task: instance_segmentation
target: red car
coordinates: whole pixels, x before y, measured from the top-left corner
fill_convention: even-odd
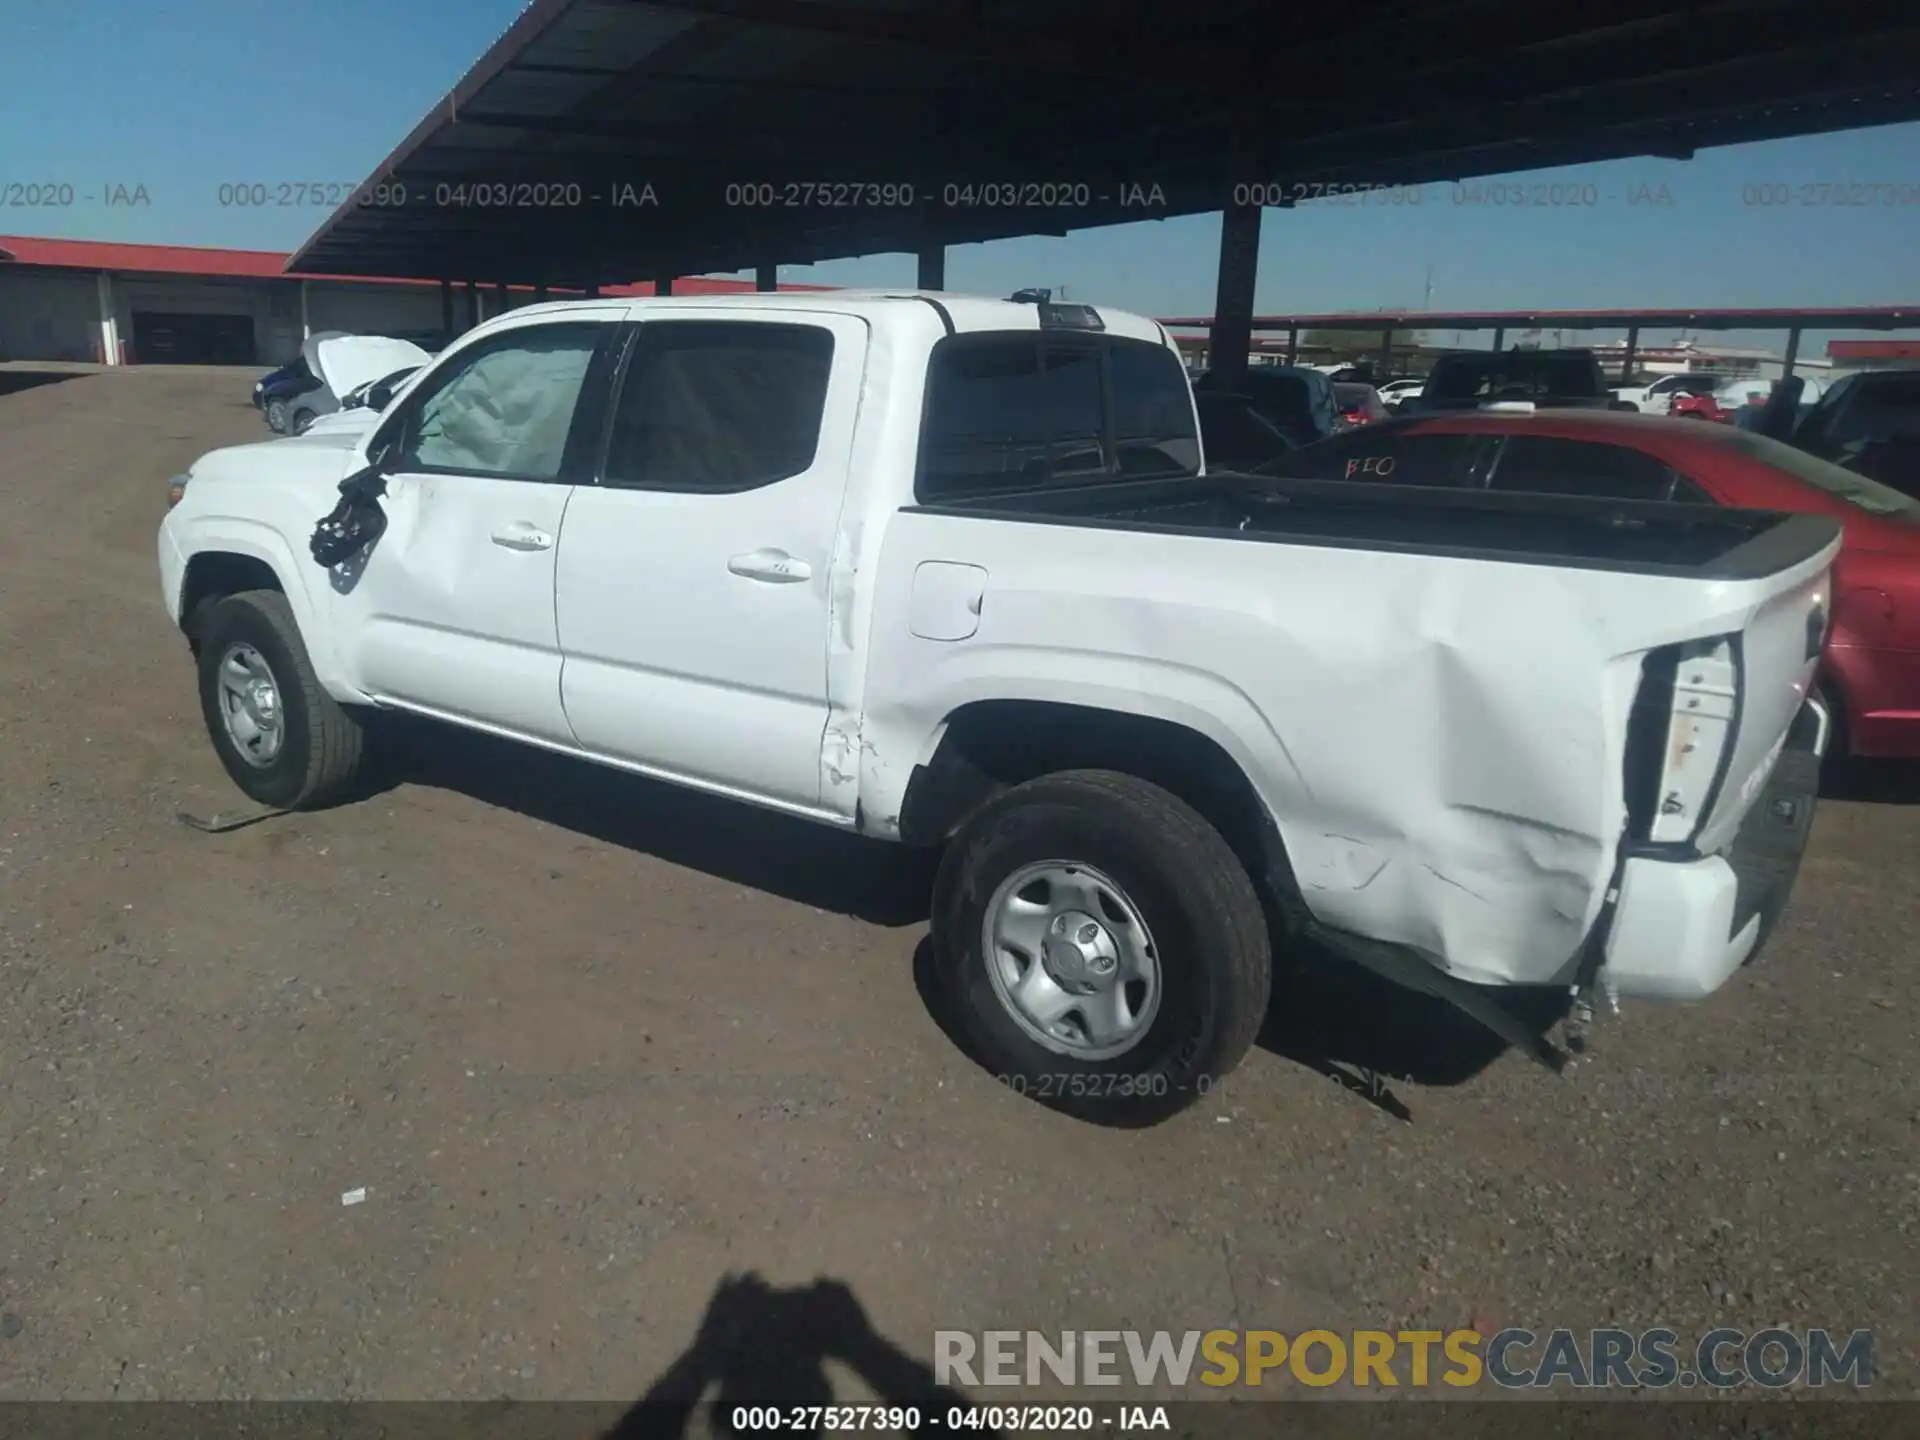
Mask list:
[[[1712,394],[1690,394],[1677,395],[1673,401],[1669,412],[1672,417],[1718,421],[1723,422],[1729,419],[1732,412],[1721,407]]]
[[[1350,382],[1335,382],[1334,389],[1342,424],[1347,427],[1376,423],[1390,417],[1390,412],[1376,388],[1369,384]]]
[[[1843,525],[1842,549],[1836,568],[1831,629],[1820,681],[1839,729],[1828,753],[1862,756],[1920,758],[1920,500],[1773,440],[1731,425],[1682,424],[1665,417],[1617,411],[1467,412],[1397,419],[1341,434],[1268,462],[1261,472],[1321,479],[1607,496],[1630,500],[1707,504],[1829,515]]]

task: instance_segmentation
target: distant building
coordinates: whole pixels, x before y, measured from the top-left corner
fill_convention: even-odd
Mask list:
[[[1785,356],[1769,350],[1684,339],[1664,347],[1638,346],[1634,353],[1634,371],[1656,377],[1673,374],[1699,373],[1735,379],[1779,379],[1785,372]],[[1811,381],[1825,382],[1833,369],[1832,360],[1797,355],[1794,364],[1795,373],[1806,375]],[[1624,341],[1608,341],[1590,346],[1610,374],[1625,360],[1626,347]]]
[[[470,287],[372,277],[311,277],[285,274],[288,255],[273,252],[0,236],[0,360],[61,360],[110,364],[183,363],[277,365],[292,359],[309,333],[327,330],[392,335],[436,348],[481,319],[544,297],[530,288]],[[698,277],[674,281],[676,294],[752,292],[752,282]],[[604,288],[605,295],[651,295],[652,284]],[[554,290],[551,298],[578,298],[581,292]]]

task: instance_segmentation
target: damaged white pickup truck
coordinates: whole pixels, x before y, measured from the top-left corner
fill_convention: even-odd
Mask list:
[[[942,847],[932,931],[956,1012],[986,1065],[1074,1114],[1112,1124],[1169,1115],[1241,1061],[1268,1011],[1276,954],[1335,954],[1451,1000],[1550,1064],[1565,1053],[1514,1020],[1504,987],[1552,987],[1585,1019],[1596,996],[1704,997],[1753,956],[1787,899],[1811,820],[1826,719],[1807,693],[1822,645],[1838,530],[1830,520],[1713,508],[1205,474],[1189,385],[1176,349],[1153,321],[1086,307],[902,292],[543,304],[513,311],[462,336],[367,428],[215,451],[179,481],[158,544],[164,601],[197,652],[205,722],[229,775],[259,803],[311,808],[350,793],[378,710],[412,711],[891,841]]]

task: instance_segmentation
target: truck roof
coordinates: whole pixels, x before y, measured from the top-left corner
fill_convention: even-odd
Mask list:
[[[669,296],[628,299],[617,297],[553,302],[517,307],[484,322],[487,327],[531,314],[562,314],[577,310],[603,311],[610,304],[630,305],[640,312],[653,308],[709,310],[778,309],[859,316],[878,326],[893,323],[896,317],[913,316],[916,324],[937,305],[951,321],[955,333],[1040,329],[1039,310],[1036,304],[973,295],[902,288],[875,288],[793,292],[755,292],[725,295]],[[1094,304],[1107,334],[1165,345],[1171,343],[1164,329],[1155,320],[1130,312]]]

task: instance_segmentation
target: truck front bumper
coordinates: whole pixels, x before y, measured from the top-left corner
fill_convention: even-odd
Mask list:
[[[171,619],[178,624],[182,618],[180,612],[186,563],[185,558],[167,520],[163,520],[158,532],[156,544],[159,574],[163,602]]]
[[[1719,854],[1687,861],[1637,855],[1624,862],[1599,976],[1603,985],[1616,995],[1674,1000],[1700,999],[1714,992],[1738,969],[1757,958],[1787,904],[1810,833],[1818,794],[1821,761],[1832,726],[1820,703],[1810,699],[1794,722],[1776,765],[1729,848]]]

